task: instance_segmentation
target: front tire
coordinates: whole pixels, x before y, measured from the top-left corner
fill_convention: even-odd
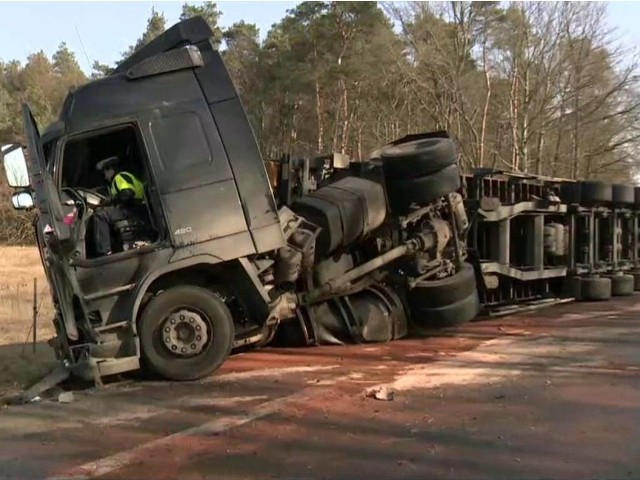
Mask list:
[[[174,287],[162,292],[151,300],[144,310],[139,322],[139,333],[142,350],[143,364],[151,371],[169,380],[185,381],[199,379],[209,375],[219,368],[231,353],[234,337],[234,323],[231,313],[223,301],[212,292],[203,288],[189,285]]]

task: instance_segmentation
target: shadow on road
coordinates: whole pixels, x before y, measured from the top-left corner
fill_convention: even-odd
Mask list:
[[[46,341],[37,342],[34,354],[32,344],[16,344],[0,345],[0,397],[10,393],[14,393],[24,388],[37,381],[51,369],[55,363],[55,358],[54,353]]]

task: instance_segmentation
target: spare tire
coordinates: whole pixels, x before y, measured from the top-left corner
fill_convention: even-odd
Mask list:
[[[612,186],[603,182],[593,181],[583,181],[581,184],[581,202],[587,204],[612,202]]]
[[[407,293],[407,300],[412,307],[423,308],[436,308],[452,304],[465,298],[472,291],[476,289],[476,281],[475,272],[473,266],[468,263],[464,263],[461,270],[452,276],[437,280],[432,280],[420,281]]]
[[[613,184],[612,187],[612,201],[617,204],[622,204],[633,205],[635,202],[635,191],[633,186],[617,184]]]
[[[440,170],[456,163],[456,155],[454,145],[450,138],[428,138],[382,148],[380,156],[382,160],[384,176],[389,179],[401,179],[416,178],[440,171]]]
[[[387,194],[391,210],[397,213],[408,208],[413,203],[420,205],[425,205],[443,196],[456,191],[460,188],[461,184],[460,172],[457,165],[451,165],[435,173],[418,178],[403,180],[396,180],[391,182],[387,182]]]

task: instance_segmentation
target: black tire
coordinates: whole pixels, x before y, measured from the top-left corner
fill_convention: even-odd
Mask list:
[[[461,184],[460,171],[456,165],[452,165],[433,174],[419,178],[406,180],[396,180],[392,182],[387,182],[387,191],[389,203],[392,211],[402,211],[408,207],[413,203],[420,205],[425,205],[443,196],[456,191],[460,188]]]
[[[635,199],[635,204],[636,206],[640,206],[640,187],[634,187]]]
[[[380,155],[382,161],[384,176],[389,179],[404,179],[417,178],[434,173],[454,164],[457,160],[453,141],[448,138],[430,138],[417,140],[393,146],[383,148]]]
[[[424,281],[418,282],[413,289],[408,292],[408,302],[413,306],[420,308],[436,308],[452,304],[466,298],[470,293],[476,289],[476,279],[474,269],[472,265],[465,263],[459,272],[449,277],[440,280]]]
[[[612,283],[610,279],[608,278],[596,276],[580,277],[580,296],[579,300],[584,301],[592,301],[607,300],[611,298],[612,288],[611,290]]]
[[[273,340],[269,345],[270,346],[285,348],[297,348],[307,346],[306,340],[300,324],[298,321],[283,322],[279,325]]]
[[[611,281],[611,296],[629,296],[633,294],[635,285],[635,280],[633,276],[624,274],[620,274],[616,275],[611,275],[607,276]]]
[[[633,186],[617,184],[613,184],[612,187],[612,199],[613,203],[618,204],[631,205],[635,204],[635,191]]]
[[[577,276],[573,276],[566,278],[566,284],[565,282],[566,290],[566,294],[571,297],[575,298],[577,300],[581,298],[581,291],[580,287],[581,283],[581,277]]]
[[[139,322],[139,330],[144,365],[153,372],[167,379],[180,381],[195,380],[209,375],[219,368],[230,354],[234,338],[234,323],[230,311],[221,299],[210,291],[200,287],[186,285],[171,288],[152,298],[144,310]],[[205,325],[208,338],[205,342],[200,353],[191,357],[183,357],[171,352],[166,342],[167,337],[164,328],[172,328],[164,322],[177,310],[188,310],[198,315]],[[177,321],[190,328],[181,316]],[[201,325],[196,323],[192,334],[197,335],[195,328]]]
[[[411,322],[421,328],[441,328],[454,326],[469,322],[477,316],[480,310],[480,304],[477,290],[473,290],[466,298],[447,306],[436,308],[419,308],[411,307]]]
[[[581,194],[580,183],[572,182],[562,182],[560,189],[560,197],[562,202],[568,204],[579,204],[581,201]]]
[[[634,278],[634,290],[636,291],[640,291],[640,272],[632,272],[631,274]]]
[[[580,186],[581,192],[581,203],[590,204],[612,202],[612,186],[603,182],[593,181],[583,181]]]

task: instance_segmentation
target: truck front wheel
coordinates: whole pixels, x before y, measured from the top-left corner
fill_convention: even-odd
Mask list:
[[[139,323],[139,333],[141,344],[144,367],[168,379],[182,381],[199,379],[208,375],[218,369],[230,354],[234,338],[234,323],[231,313],[223,301],[211,291],[196,286],[178,286],[169,289],[152,298],[144,310]]]

